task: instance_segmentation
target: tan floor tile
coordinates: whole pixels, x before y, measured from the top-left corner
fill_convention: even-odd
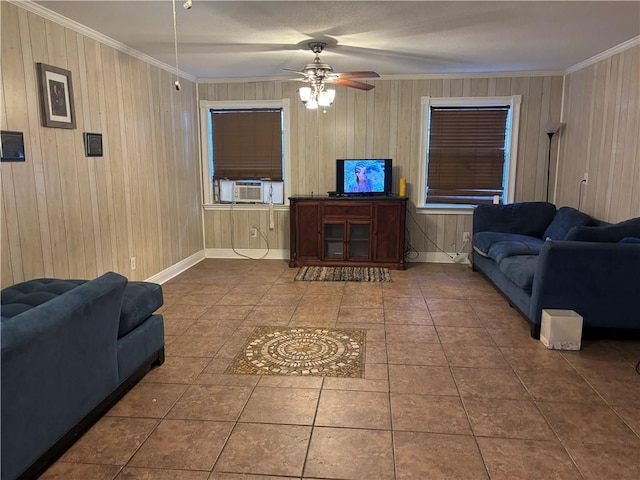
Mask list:
[[[296,308],[295,306],[269,306],[261,305],[255,307],[247,316],[244,321],[243,325],[251,324],[263,326],[270,325],[276,326],[279,325],[286,325],[290,320]]]
[[[220,298],[215,306],[252,306],[257,305],[264,294],[251,292],[247,293],[233,293],[232,294],[233,290]]]
[[[626,480],[637,480],[640,476],[640,459],[637,445],[588,445],[577,443],[570,443],[566,447],[585,480],[601,480],[605,479]]]
[[[249,313],[253,309],[253,305],[239,305],[235,306],[225,305],[217,305],[208,308],[202,315],[200,319],[225,320],[243,320]]]
[[[103,417],[62,456],[61,460],[65,462],[90,463],[117,465],[124,465],[151,433],[158,423],[157,419],[115,417]]]
[[[166,357],[165,362],[160,366],[150,371],[142,380],[144,382],[169,383],[176,383],[191,384],[204,369],[210,360],[209,358],[197,357],[177,357]]]
[[[341,301],[340,306],[345,308],[354,309],[377,309],[382,310],[383,306],[383,301],[381,291],[379,288],[373,291],[374,293],[359,291],[353,291],[345,289]]]
[[[459,343],[453,343],[449,344],[443,343],[443,348],[449,363],[449,365],[457,367],[488,368],[497,369],[501,368],[510,369],[510,366],[500,351],[497,346],[484,346],[470,345]]]
[[[431,315],[434,325],[446,326],[467,327],[477,328],[484,327],[475,314],[476,313],[465,311],[460,312],[452,311],[433,311]]]
[[[271,476],[271,475],[266,476],[262,475],[252,475],[249,477],[243,474],[223,473],[219,473],[213,472],[208,480],[291,480],[292,477]]]
[[[584,374],[585,378],[589,383],[604,399],[608,404],[618,406],[635,406],[640,405],[640,379],[637,375],[633,378],[623,380],[619,378]]]
[[[410,432],[393,432],[396,463],[396,480],[488,480],[488,476],[473,436]]]
[[[408,342],[388,341],[387,348],[388,360],[390,364],[409,365],[422,365],[447,366],[448,362],[443,349],[442,345],[436,343],[430,344],[419,342]]]
[[[516,374],[512,370],[500,369],[460,368],[451,368],[459,392],[461,397],[498,398],[519,400],[531,398]]]
[[[499,347],[502,353],[514,370],[518,371],[531,370],[574,371],[572,367],[562,356],[558,351],[546,349],[532,348]]]
[[[632,430],[640,437],[640,406],[637,404],[633,406],[614,406],[613,409]]]
[[[404,342],[408,341],[426,343],[440,343],[435,327],[428,325],[392,325],[388,324],[385,326],[386,334],[386,340],[389,342]]]
[[[249,386],[256,386],[261,377],[260,375],[237,375],[217,373],[202,373],[194,380],[194,384],[205,385],[214,385]]]
[[[194,305],[182,303],[177,303],[172,305],[168,308],[163,311],[163,315],[167,317],[173,317],[187,319],[185,318],[190,318],[197,319],[209,308],[205,305]]]
[[[228,338],[230,336],[238,329],[242,322],[241,320],[219,320],[205,319],[201,318],[191,325],[184,333],[184,335],[191,336],[208,336]]]
[[[534,349],[546,350],[546,347],[538,340],[531,337],[529,327],[523,322],[518,322],[514,326],[521,326],[521,328],[501,328],[487,327],[487,331],[496,344],[501,347],[536,348]]]
[[[304,425],[312,425],[320,394],[319,390],[312,389],[280,388],[259,386],[254,389],[238,421],[246,423],[270,423]]]
[[[394,311],[406,312],[407,311],[427,311],[427,305],[422,297],[384,297],[384,308],[385,312]]]
[[[525,370],[517,373],[520,379],[534,399],[538,401],[578,403],[596,403],[600,404],[604,403],[602,399],[590,385],[579,375],[573,372],[563,371],[547,371]]]
[[[43,475],[39,477],[42,480],[112,480],[116,477],[121,467],[110,465],[100,465],[77,463],[71,463],[58,461],[49,468]]]
[[[178,399],[187,389],[187,385],[156,383],[147,383],[141,382],[135,386],[113,407],[108,411],[107,416],[132,417],[163,418]]]
[[[188,335],[185,333],[176,339],[171,345],[167,346],[165,352],[167,356],[192,357],[213,357],[226,341],[226,339],[222,337]]]
[[[472,312],[474,311],[472,307],[467,300],[461,299],[427,299],[426,302],[429,309],[431,313],[440,311],[441,312]]]
[[[371,429],[384,429],[389,430],[391,426],[389,396],[386,392],[367,392],[332,390],[323,390],[321,395],[315,422],[316,426],[347,427]]]
[[[129,467],[125,467],[115,480],[208,480],[209,476],[209,472],[205,471],[172,470],[164,469]]]
[[[477,438],[481,453],[492,480],[539,480],[543,478],[553,478],[557,480],[581,480],[581,475],[560,443],[556,441],[486,438]]]
[[[300,307],[323,308],[339,308],[341,304],[342,298],[342,293],[337,294],[316,294],[310,293],[308,289],[307,292],[304,296],[300,301],[298,305]]]
[[[317,427],[313,431],[304,472],[305,477],[338,478],[347,478],[355,480],[385,480],[392,479],[394,475],[392,440],[391,431],[349,429],[339,428]]]
[[[518,400],[473,398],[469,397],[464,399],[464,405],[475,436],[544,440],[555,440],[555,435],[533,401],[527,400]]]
[[[174,318],[165,316],[164,321],[165,335],[172,336],[178,336],[184,334],[196,321],[196,319]]]
[[[391,392],[396,393],[418,394],[431,395],[448,395],[457,396],[458,393],[449,368],[436,366],[421,366],[389,365],[389,380]]]
[[[241,423],[236,425],[214,469],[215,472],[243,473],[252,474],[291,476],[301,476],[308,444],[311,433],[311,427],[303,426],[284,425],[246,424]]]
[[[402,311],[385,309],[384,315],[386,324],[424,325],[432,325],[433,321],[430,314],[427,309],[421,310],[412,310]]]
[[[163,420],[153,433],[140,448],[128,464],[129,466],[174,469],[197,470],[211,470],[234,425],[230,422],[211,422],[187,420]]]
[[[389,392],[389,381],[385,379],[370,379],[344,378],[328,377],[324,379],[323,389],[332,390],[349,390],[358,391],[381,392]]]
[[[371,380],[383,380],[388,381],[388,367],[387,363],[381,364],[366,363],[364,370],[364,378]]]
[[[387,363],[387,348],[385,342],[381,342],[367,341],[365,344],[365,359],[366,363],[376,364]]]
[[[384,313],[382,308],[370,308],[341,306],[338,315],[338,324],[353,323],[361,323],[384,324]]]
[[[463,292],[457,286],[453,284],[445,285],[429,286],[421,287],[421,291],[425,299],[429,300],[436,299],[465,299]]]
[[[252,391],[252,387],[221,385],[191,385],[169,412],[165,418],[177,419],[222,421],[236,421]]]
[[[304,377],[298,376],[265,375],[262,375],[258,385],[261,387],[292,388],[299,388],[320,389],[323,384],[323,377],[311,376]]]
[[[322,326],[326,324],[326,322],[336,322],[338,317],[339,307],[337,306],[333,307],[303,306],[298,306],[290,320],[290,325],[299,325],[303,326],[308,325],[315,325]]]
[[[181,303],[184,303],[192,305],[199,305],[212,306],[225,294],[221,292],[217,293],[212,292],[210,293],[195,293],[191,292],[186,295],[182,298]]]
[[[539,402],[538,407],[562,442],[576,442],[602,444],[623,444],[640,446],[640,439],[618,416],[611,408],[605,405],[593,404]]]
[[[297,306],[303,296],[303,293],[273,293],[271,288],[268,293],[263,296],[258,304],[262,306]]]
[[[392,414],[394,431],[408,431],[471,435],[471,429],[464,409],[459,397],[446,396],[395,394],[391,393],[391,400]]]
[[[451,326],[435,326],[436,330],[442,344],[459,344],[471,346],[495,346],[495,343],[484,328],[455,327]]]

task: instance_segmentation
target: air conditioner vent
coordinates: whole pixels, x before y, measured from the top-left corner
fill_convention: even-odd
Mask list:
[[[263,203],[263,189],[261,181],[252,182],[250,181],[236,181],[234,185],[234,201],[238,203]]]

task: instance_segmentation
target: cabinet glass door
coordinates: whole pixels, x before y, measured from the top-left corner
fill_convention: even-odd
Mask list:
[[[370,223],[363,224],[353,223],[349,223],[349,259],[369,259],[370,245]]]
[[[344,259],[344,223],[331,224],[327,222],[324,226],[324,258],[337,259]]]

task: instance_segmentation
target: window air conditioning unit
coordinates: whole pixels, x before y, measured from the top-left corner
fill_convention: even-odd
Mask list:
[[[221,180],[219,182],[219,193],[221,203],[263,203],[263,185],[261,181],[243,181]]]
[[[263,187],[261,181],[236,181],[234,184],[234,201],[237,203],[263,203]]]

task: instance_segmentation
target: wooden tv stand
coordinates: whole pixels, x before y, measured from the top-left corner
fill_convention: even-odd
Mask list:
[[[405,227],[407,198],[395,196],[341,197],[295,196],[290,198],[290,267],[311,266],[351,266],[384,267],[394,269],[404,269]]]

